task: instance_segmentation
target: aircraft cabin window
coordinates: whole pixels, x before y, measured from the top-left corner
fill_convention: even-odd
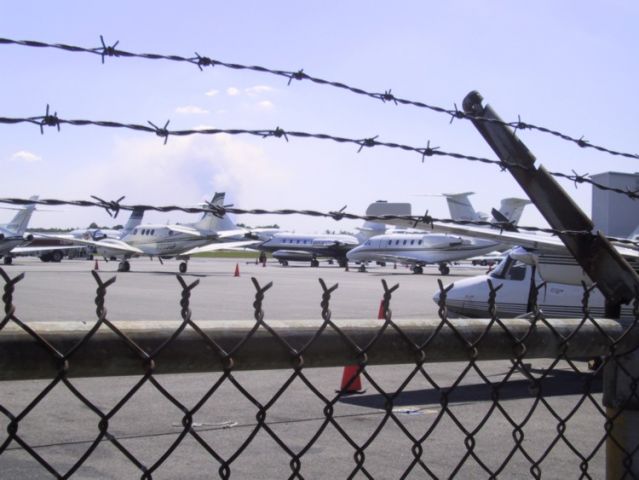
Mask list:
[[[422,240],[418,240],[418,245],[422,245]]]
[[[388,240],[388,244],[387,242],[388,245],[392,245],[392,240]]]
[[[414,240],[411,240],[411,243],[409,244],[414,245]]]
[[[526,269],[526,265],[522,264],[514,264],[509,270],[506,276],[506,278],[511,280],[520,281],[525,279]]]
[[[404,240],[403,243],[403,245],[406,245],[407,244],[407,240]]]

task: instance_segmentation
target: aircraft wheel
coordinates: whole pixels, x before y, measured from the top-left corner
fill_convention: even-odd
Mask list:
[[[312,261],[311,259],[311,267],[319,267],[319,261],[317,259],[313,259]]]
[[[126,272],[130,271],[130,265],[128,261],[124,260],[118,264],[118,272]]]
[[[366,270],[366,266],[363,262],[362,265],[361,263],[358,269],[359,272],[364,272],[368,271]]]
[[[420,266],[415,266],[413,269],[413,273],[418,274],[422,274],[423,272],[423,268]]]
[[[187,271],[187,263],[185,262],[181,262],[179,265],[179,272],[182,273],[186,273]]]
[[[288,266],[288,261],[286,260],[280,260],[280,264],[285,267]]]
[[[441,274],[444,275],[448,275],[450,272],[450,268],[446,265],[441,264],[439,268]]]
[[[58,250],[51,252],[51,261],[54,262],[59,262],[63,259],[63,255],[64,256],[62,252]]]
[[[348,260],[344,259],[338,259],[338,263],[339,267],[344,268],[348,266]]]
[[[10,256],[5,256],[3,260],[3,263],[6,265],[11,265],[12,263],[12,257]]]

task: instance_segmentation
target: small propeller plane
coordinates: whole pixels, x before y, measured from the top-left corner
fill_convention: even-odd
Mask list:
[[[226,215],[220,218],[209,212],[205,212],[199,221],[188,224],[139,224],[131,230],[126,232],[119,238],[104,237],[98,240],[79,238],[73,239],[74,243],[93,246],[99,255],[109,258],[113,257],[120,258],[118,271],[127,273],[130,269],[129,258],[141,256],[157,257],[161,262],[166,259],[175,258],[181,261],[179,268],[180,273],[187,273],[189,257],[193,254],[232,248],[238,248],[256,244],[259,240],[239,240],[239,238],[247,238],[252,231],[248,229],[238,229]],[[216,193],[210,203],[211,206],[223,206],[225,193]],[[236,241],[225,241],[230,238]]]

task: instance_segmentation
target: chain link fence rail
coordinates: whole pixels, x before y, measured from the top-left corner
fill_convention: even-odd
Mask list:
[[[321,321],[267,321],[261,305],[271,285],[262,286],[255,278],[254,319],[243,321],[194,321],[189,301],[198,280],[188,285],[181,275],[181,320],[173,322],[117,322],[107,318],[106,291],[116,278],[103,281],[96,271],[96,321],[92,323],[38,322],[29,325],[18,318],[12,296],[23,275],[11,279],[3,270],[5,315],[0,325],[0,419],[7,431],[0,439],[0,466],[11,473],[16,455],[30,468],[33,478],[90,478],[104,461],[105,445],[111,446],[110,461],[127,467],[132,478],[172,478],[174,465],[184,465],[184,451],[190,444],[188,466],[206,478],[240,478],[265,476],[277,478],[553,478],[560,477],[601,478],[605,450],[607,478],[637,478],[638,377],[635,349],[639,342],[638,322],[591,318],[588,308],[588,291],[584,292],[583,318],[550,320],[535,306],[527,318],[499,319],[498,289],[491,286],[487,319],[451,319],[445,306],[449,288],[440,283],[439,318],[416,320],[393,319],[390,303],[395,289],[384,282],[380,320],[331,320],[330,299],[338,285],[328,286],[321,280]],[[155,412],[157,403],[172,406],[173,435],[140,434],[155,453],[150,460],[123,431],[117,420]],[[33,428],[62,433],[78,429],[77,422],[94,433],[92,441],[78,442],[76,458],[65,451],[64,461],[46,454],[32,441]],[[379,403],[372,428],[357,428],[368,416],[339,413],[344,405],[356,405],[351,388],[362,376]],[[229,435],[221,443],[210,432],[231,428],[234,424],[201,422],[204,410],[219,414],[230,410],[254,412],[254,421],[243,424],[244,435]],[[190,374],[198,372],[213,374],[195,400],[187,404],[179,388],[171,390],[164,374]],[[106,376],[131,376],[130,383],[110,408],[104,398],[115,394],[106,388],[83,389],[81,377],[96,377],[107,387]],[[257,371],[282,371],[265,401],[241,375]],[[569,408],[559,407],[553,398],[559,369],[577,381]],[[351,365],[339,389],[328,393],[316,370]],[[33,398],[25,405],[16,405],[10,387],[17,380],[33,380]],[[58,411],[47,411],[48,400],[63,389],[72,421],[62,421]],[[427,388],[416,403],[422,407],[405,408],[409,387],[417,380]],[[376,368],[393,365],[394,386],[386,386]],[[140,413],[126,413],[146,388],[151,388]],[[574,424],[584,422],[589,429],[590,443],[574,435]],[[460,392],[468,392],[467,379],[472,376],[479,382],[464,397],[466,408],[458,407]],[[527,402],[514,410],[512,392],[523,381],[528,388],[514,396]],[[302,388],[305,399],[285,408],[287,397]],[[292,417],[300,424],[292,437],[281,424]],[[239,398],[229,403],[223,391],[231,386]],[[154,414],[150,423],[166,421],[166,414]],[[495,377],[494,360],[506,371]],[[604,407],[600,396],[602,371],[604,375]],[[429,417],[417,415],[427,408],[424,404],[432,406]],[[585,360],[594,360],[595,370],[587,370]],[[439,377],[438,370],[448,373],[445,382]],[[252,460],[252,471],[244,461]]]

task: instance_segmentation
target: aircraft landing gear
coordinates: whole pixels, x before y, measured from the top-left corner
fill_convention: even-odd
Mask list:
[[[313,258],[311,261],[310,266],[313,267],[319,267],[319,261],[317,259]]]
[[[184,261],[179,264],[179,272],[182,273],[186,273],[188,267],[187,262]]]
[[[118,267],[117,271],[120,272],[129,272],[130,270],[130,264],[127,260],[122,260],[118,265]]]
[[[423,267],[418,265],[417,265],[413,267],[413,273],[416,274],[422,274],[423,272]]]
[[[3,258],[3,263],[6,265],[11,265],[12,263],[12,257],[8,255]]]
[[[344,258],[339,258],[338,261],[338,266],[342,268],[346,268],[348,265],[348,260]]]
[[[439,265],[439,270],[442,276],[443,275],[448,275],[450,272],[450,268],[445,264],[443,263]]]

